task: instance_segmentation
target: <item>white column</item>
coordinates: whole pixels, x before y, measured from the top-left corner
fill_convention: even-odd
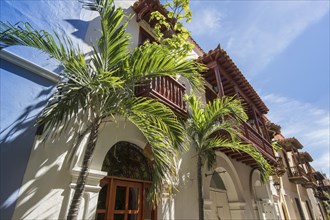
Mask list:
[[[82,200],[80,206],[78,215],[78,219],[91,219],[91,220],[95,218],[96,211],[98,199],[98,194],[101,189],[99,185],[100,180],[105,176],[107,175],[107,173],[102,171],[94,170],[90,170],[86,181],[85,189]],[[70,185],[70,193],[67,210],[68,211],[74,192],[74,188],[75,190],[77,180],[80,172],[80,168],[75,167],[71,172],[72,181]]]

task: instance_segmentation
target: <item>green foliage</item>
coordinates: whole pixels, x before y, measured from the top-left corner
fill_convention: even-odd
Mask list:
[[[278,144],[277,140],[273,139],[275,140],[272,140],[272,143],[271,143],[274,150],[276,152],[280,151],[282,148],[280,144]]]
[[[160,43],[175,51],[178,57],[185,56],[193,50],[194,45],[187,41],[189,36],[190,36],[190,32],[184,27],[182,22],[190,22],[192,17],[192,13],[189,7],[191,1],[187,0],[174,0],[172,1],[166,1],[166,4],[164,4],[164,8],[167,10],[165,15],[159,11],[155,11],[151,13],[151,20],[155,20],[158,22],[155,24],[154,31],[156,36],[156,40]]]
[[[246,153],[254,159],[258,165],[261,172],[262,178],[263,181],[267,181],[272,170],[271,167],[261,154],[253,146],[249,144],[242,143],[238,140],[237,133],[239,133],[239,126],[242,121],[246,121],[248,118],[239,100],[232,97],[225,97],[216,99],[204,105],[196,96],[185,96],[191,110],[188,118],[187,127],[188,135],[198,155],[202,157],[207,163],[209,170],[213,166],[216,161],[216,157],[215,150],[221,148],[225,148],[240,152]]]

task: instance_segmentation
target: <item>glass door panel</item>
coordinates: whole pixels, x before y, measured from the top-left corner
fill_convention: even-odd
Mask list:
[[[114,187],[112,188],[115,194],[113,198],[110,202],[110,208],[109,212],[110,216],[110,220],[142,220],[141,218],[142,202],[141,204],[142,190],[142,183],[126,181],[118,180],[114,180]]]
[[[114,220],[125,220],[125,214],[115,214],[114,216]]]
[[[102,187],[99,193],[97,208],[98,209],[106,209],[106,204],[108,184],[102,183],[99,185]]]
[[[129,197],[128,206],[128,210],[139,210],[139,189],[134,187],[130,187],[129,190]]]
[[[129,214],[128,216],[128,220],[139,220],[137,218],[137,214]]]
[[[128,187],[118,186],[116,188],[115,206],[114,210],[125,210],[126,200],[126,188]]]

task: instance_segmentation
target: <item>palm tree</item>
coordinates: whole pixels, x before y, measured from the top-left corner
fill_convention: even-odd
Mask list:
[[[27,23],[21,23],[16,25],[0,22],[0,48],[16,45],[32,47],[39,49],[60,62],[64,69],[62,79],[52,97],[38,120],[38,124],[44,126],[45,134],[60,134],[74,123],[80,123],[81,130],[75,131],[76,141],[73,151],[78,147],[84,135],[89,135],[80,172],[68,214],[67,219],[76,219],[88,173],[90,164],[96,144],[100,125],[106,120],[120,115],[125,117],[138,127],[151,145],[155,160],[153,167],[153,186],[151,192],[155,203],[165,181],[169,187],[174,181],[173,177],[176,173],[175,159],[177,155],[177,150],[182,149],[184,145],[183,127],[179,122],[175,114],[168,107],[154,100],[135,96],[134,90],[136,86],[140,86],[156,77],[173,76],[180,75],[188,79],[193,87],[200,87],[202,81],[199,72],[203,67],[195,62],[184,58],[178,58],[175,51],[161,45],[153,44],[146,44],[129,52],[130,35],[126,31],[127,20],[121,8],[115,8],[112,0],[101,0],[95,8],[99,11],[101,22],[101,36],[96,45],[91,49],[91,53],[87,56],[74,46],[71,40],[67,36],[60,37],[56,32],[54,38],[49,32],[36,30]]]
[[[198,196],[199,216],[199,220],[204,220],[204,204],[202,186],[202,168],[206,162],[209,170],[210,170],[216,161],[215,149],[227,148],[232,150],[246,153],[252,157],[257,163],[261,171],[263,181],[267,181],[271,171],[271,167],[259,152],[251,145],[240,143],[237,139],[238,127],[241,121],[247,121],[247,116],[239,100],[238,100],[233,97],[226,97],[218,98],[204,105],[196,96],[192,95],[193,96],[186,96],[190,109],[187,124],[187,132],[197,156],[197,174]]]

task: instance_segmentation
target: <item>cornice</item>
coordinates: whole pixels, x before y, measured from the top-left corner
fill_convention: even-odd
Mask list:
[[[61,78],[60,76],[46,69],[27,60],[17,55],[12,53],[5,50],[1,50],[0,53],[0,58],[18,66],[34,73],[53,82],[57,83]]]

